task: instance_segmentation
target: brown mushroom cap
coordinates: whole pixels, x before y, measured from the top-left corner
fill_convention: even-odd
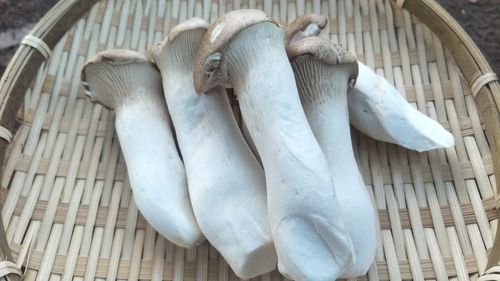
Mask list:
[[[220,56],[222,58],[224,49],[236,35],[245,29],[256,24],[264,22],[270,22],[280,26],[277,22],[262,11],[249,9],[242,9],[229,12],[215,21],[208,29],[200,45],[197,55],[193,77],[196,93],[206,92],[217,85],[210,85],[209,77],[216,74],[219,69],[219,62],[206,67],[205,63],[210,56]]]
[[[86,69],[94,64],[105,62],[114,65],[123,65],[137,63],[149,63],[148,58],[144,55],[140,53],[134,51],[122,49],[115,49],[111,50],[107,50],[100,52],[86,62],[81,71],[81,81],[83,81],[86,88]]]
[[[81,71],[81,79],[87,95],[91,101],[99,103],[109,109],[116,109],[116,104],[122,104],[127,100],[131,98],[124,91],[126,88],[131,89],[138,86],[142,87],[145,83],[151,87],[157,87],[161,90],[161,78],[157,69],[152,62],[150,62],[146,56],[140,53],[134,51],[121,49],[110,50],[102,51],[87,61]],[[117,72],[116,69],[122,69]],[[122,70],[127,69],[127,71]]]
[[[162,60],[160,58],[165,51],[165,48],[173,44],[176,39],[182,34],[187,32],[198,31],[205,31],[209,28],[209,23],[202,19],[198,18],[192,18],[187,20],[171,29],[167,36],[163,41],[155,43],[151,48],[148,55],[161,69]],[[173,48],[177,48],[176,52],[183,52],[194,47],[198,47],[197,45],[193,46],[188,46],[183,47],[177,46]],[[180,44],[186,44],[186,42],[180,42]]]
[[[328,21],[327,17],[317,14],[310,13],[302,16],[298,17],[287,26],[286,39],[286,46],[290,43],[294,35],[298,32],[304,31],[309,25],[314,24],[318,26],[319,30],[323,29],[326,25]]]
[[[352,88],[358,75],[358,65],[356,57],[341,46],[335,44],[329,40],[318,37],[307,37],[296,42],[289,44],[286,49],[290,61],[293,61],[297,58],[303,56],[308,56],[312,59],[328,65],[333,65],[342,64],[350,67],[352,83],[351,86]]]

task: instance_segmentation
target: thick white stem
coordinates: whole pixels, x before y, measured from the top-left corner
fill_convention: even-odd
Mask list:
[[[208,95],[196,96],[190,76],[179,77],[166,75],[164,79],[167,100],[186,168],[189,189],[195,213],[203,233],[225,258],[236,274],[242,278],[250,278],[273,270],[277,259],[269,227],[264,172],[246,143],[237,125],[223,89]]]
[[[264,172],[243,138],[235,119],[224,89],[219,88],[207,95],[196,95],[192,78],[192,67],[196,54],[180,47],[184,45],[197,46],[200,36],[193,32],[179,36],[157,60],[162,73],[166,99],[175,129],[187,174],[189,190],[195,215],[202,231],[210,242],[224,257],[231,267],[240,278],[248,279],[271,271],[275,268],[277,259],[268,219],[265,180]],[[187,66],[186,69],[177,65]]]
[[[186,247],[191,247],[203,239],[192,210],[186,182],[184,167],[177,152],[169,124],[168,116],[163,104],[157,104],[159,100],[135,100],[121,106],[116,112],[116,128],[127,166],[128,173],[136,204],[147,221],[161,234],[174,243]]]
[[[422,113],[412,106],[399,94],[397,90],[382,77],[378,75],[365,65],[359,62],[359,74],[355,88],[351,90],[348,96],[348,101],[350,120],[352,125],[365,134],[378,140],[389,142],[401,145],[409,149],[420,151],[425,151],[433,149],[454,146],[454,137],[437,122]]]
[[[348,75],[340,71],[334,72],[323,64],[314,61],[304,56],[299,62],[293,64],[300,95],[308,121],[317,140],[327,159],[338,200],[354,246],[356,262],[341,275],[345,277],[357,277],[365,274],[373,262],[377,243],[377,235],[375,211],[358,169],[354,156],[351,140],[347,104],[347,84]]]
[[[266,181],[268,192],[268,204],[271,226],[278,255],[278,266],[281,272],[296,280],[335,280],[351,262],[352,245],[340,212],[331,179],[327,162],[308,124],[301,105],[294,80],[293,73],[284,50],[284,32],[269,23],[261,23],[248,28],[240,33],[225,50],[229,76],[231,77],[235,91],[239,98],[242,115],[261,157],[266,175]]]

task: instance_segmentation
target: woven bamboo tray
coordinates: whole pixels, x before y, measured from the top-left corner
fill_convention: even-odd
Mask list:
[[[211,22],[226,11],[239,8],[255,8],[263,10],[285,23],[307,12],[322,13],[330,18],[327,30],[332,40],[345,46],[361,60],[387,78],[408,100],[452,132],[456,140],[456,147],[423,153],[418,153],[390,144],[375,141],[355,131],[353,135],[355,151],[367,187],[378,210],[380,229],[376,260],[364,280],[499,280],[500,240],[498,231],[498,186],[494,175],[499,173],[500,131],[499,126],[500,88],[486,61],[469,37],[445,11],[431,0],[188,0],[107,0],[62,0],[48,13],[25,39],[0,81],[0,158],[3,162],[0,195],[4,231],[0,228],[0,274],[4,279],[19,280],[22,273],[24,279],[41,281],[100,280],[233,280],[237,279],[214,248],[207,243],[193,249],[178,248],[155,233],[138,212],[133,201],[119,144],[114,132],[112,113],[86,100],[78,77],[84,61],[98,51],[110,48],[127,48],[144,52],[153,42],[161,40],[172,26],[195,15]],[[254,280],[280,280],[285,279],[275,271]]]

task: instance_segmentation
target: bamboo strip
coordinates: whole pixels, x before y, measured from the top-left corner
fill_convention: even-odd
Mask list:
[[[150,279],[153,260],[143,260],[140,265],[139,279]],[[421,259],[420,263],[423,269],[424,279],[436,278],[431,261],[427,259]],[[120,261],[117,274],[118,278],[126,277],[133,262],[129,259],[124,259]],[[96,277],[104,278],[109,264],[109,259],[99,259],[97,263],[97,269],[95,273]],[[64,265],[66,256],[56,255],[52,272],[59,274],[65,270]],[[33,269],[40,268],[40,263],[42,260],[44,253],[33,251],[31,257],[29,267]],[[411,279],[411,271],[408,261],[398,261],[403,279]],[[377,266],[380,274],[379,276],[380,280],[388,280],[389,274],[386,262],[377,262]],[[463,257],[465,267],[468,272],[474,272],[477,270],[474,256]],[[85,257],[78,258],[76,276],[84,276],[86,264],[90,261]],[[450,257],[444,259],[443,266],[449,271],[450,277],[456,274],[455,268],[453,264],[453,259]],[[166,271],[163,276],[164,280],[171,280],[172,276],[173,262],[165,262],[164,267]],[[194,278],[196,270],[196,262],[185,262],[185,272]],[[218,263],[209,261],[208,268],[220,267]],[[20,245],[13,245],[12,248],[16,257]],[[272,272],[271,278],[276,273]],[[223,262],[223,259],[218,260]]]

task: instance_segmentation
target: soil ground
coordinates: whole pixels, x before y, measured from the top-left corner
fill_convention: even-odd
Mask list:
[[[476,43],[486,57],[495,72],[500,74],[500,0],[476,0],[475,4],[473,0],[437,0],[464,28]],[[0,33],[9,30],[37,22],[58,0],[0,0]],[[0,48],[0,76],[4,71],[6,66],[18,46],[14,45],[3,49]],[[20,38],[25,36],[21,34]]]

